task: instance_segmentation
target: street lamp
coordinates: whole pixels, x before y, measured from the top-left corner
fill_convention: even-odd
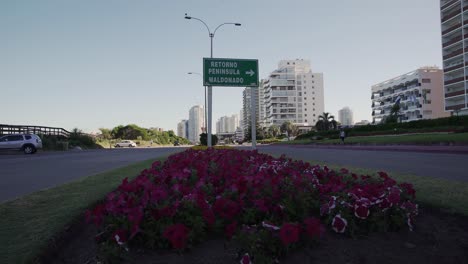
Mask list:
[[[186,12],[184,19],[192,19],[197,20],[204,24],[206,28],[208,31],[210,39],[210,58],[213,58],[213,39],[217,30],[222,26],[224,25],[228,25],[241,26],[241,24],[239,23],[233,23],[229,22],[223,23],[217,26],[213,32],[212,33],[210,29],[208,26],[204,21],[196,17],[188,16]],[[207,135],[207,139],[208,147],[212,147],[212,132],[211,134],[212,128],[212,86],[208,86],[208,122]]]
[[[207,111],[206,106],[207,102],[206,91],[207,93],[206,88],[206,86],[204,86],[204,111],[205,127],[205,131],[203,132],[207,133]],[[188,72],[188,74],[193,75],[197,75],[201,77],[203,80],[203,76],[199,73],[195,72]]]

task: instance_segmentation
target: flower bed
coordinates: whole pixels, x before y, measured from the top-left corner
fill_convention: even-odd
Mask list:
[[[219,234],[234,240],[238,246],[241,263],[270,263],[290,251],[303,245],[316,243],[324,233],[326,228],[352,236],[373,231],[386,231],[397,230],[405,225],[412,229],[418,206],[414,202],[415,192],[411,184],[404,183],[398,184],[384,172],[379,172],[377,177],[353,174],[344,169],[338,172],[299,161],[293,161],[284,157],[277,158],[251,151],[209,149],[204,151],[190,149],[169,157],[164,164],[155,161],[150,169],[145,170],[133,181],[124,180],[117,190],[109,194],[104,202],[87,213],[87,218],[102,229],[96,238],[104,258],[120,258],[129,250],[140,247],[155,249],[168,248],[183,250],[207,239],[208,235]]]

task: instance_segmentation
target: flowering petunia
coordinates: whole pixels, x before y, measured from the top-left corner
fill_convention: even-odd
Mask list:
[[[298,241],[299,239],[300,228],[297,224],[287,223],[286,223],[281,226],[281,228],[279,232],[279,236],[284,246],[287,246]]]
[[[365,219],[369,216],[370,212],[369,208],[366,204],[362,203],[356,203],[354,206],[354,213],[356,217],[361,219]]]
[[[240,261],[240,264],[252,264],[250,257],[248,253],[247,253],[243,255]]]
[[[308,236],[313,239],[322,237],[325,231],[325,229],[323,225],[321,224],[319,219],[312,217],[311,217],[304,220],[305,228],[305,230]]]
[[[191,231],[183,224],[179,223],[166,227],[163,233],[163,237],[167,239],[171,242],[172,247],[176,249],[181,249],[185,247],[187,240],[189,231]]]
[[[237,228],[237,221],[233,221],[233,222],[225,227],[225,234],[228,239],[231,239]]]
[[[226,219],[231,219],[235,216],[240,212],[240,208],[238,204],[235,202],[228,199],[222,198],[218,199],[217,199],[213,207],[213,210],[223,218]]]
[[[127,241],[127,231],[123,229],[117,229],[112,235],[112,237],[117,244],[121,246]]]
[[[332,228],[335,232],[340,233],[344,233],[346,229],[347,225],[347,220],[343,218],[342,218],[340,214],[338,214],[333,218],[332,223]]]

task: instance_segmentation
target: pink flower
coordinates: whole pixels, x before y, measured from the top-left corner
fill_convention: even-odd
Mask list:
[[[189,231],[190,231],[186,226],[180,223],[179,223],[166,227],[163,233],[163,237],[169,240],[174,249],[181,249],[185,247],[187,240]]]
[[[319,219],[312,217],[311,217],[304,220],[305,228],[306,232],[309,237],[315,239],[315,238],[319,238],[324,235],[325,229],[322,224],[321,224]]]
[[[237,228],[237,221],[233,221],[233,222],[225,227],[225,234],[228,239],[231,239]]]
[[[238,204],[228,199],[222,198],[216,200],[215,204],[213,206],[213,210],[223,218],[226,219],[231,219],[235,216],[240,212],[240,208]]]
[[[250,257],[248,253],[247,253],[241,258],[240,263],[241,264],[252,264]]]
[[[342,218],[340,214],[338,214],[333,218],[332,223],[332,228],[335,232],[340,233],[344,233],[347,226],[347,222],[346,219]]]
[[[284,246],[288,246],[288,245],[296,242],[300,239],[299,238],[300,229],[297,224],[288,223],[284,223],[286,224],[283,224],[279,232],[279,235],[282,242]]]
[[[366,204],[360,203],[356,203],[354,206],[354,213],[356,217],[361,219],[365,219],[369,216],[370,212],[369,208]]]
[[[122,246],[127,240],[127,231],[123,229],[118,229],[113,233],[112,237],[116,242],[118,245]]]

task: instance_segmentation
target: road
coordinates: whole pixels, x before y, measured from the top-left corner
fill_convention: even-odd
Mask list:
[[[12,199],[30,193],[40,190],[49,188],[88,176],[129,165],[133,163],[163,156],[182,150],[186,148],[175,148],[115,149],[79,151],[59,152],[42,152],[32,155],[25,155],[20,153],[4,154],[0,154],[0,202]]]
[[[436,153],[430,152],[412,152],[373,150],[339,149],[335,149],[319,148],[311,146],[279,146],[272,145],[268,146],[260,146],[258,151],[275,155],[286,154],[289,158],[321,162],[339,165],[345,167],[352,167],[374,169],[377,171],[384,171],[430,177],[442,178],[452,180],[468,181],[468,154],[463,154]]]

